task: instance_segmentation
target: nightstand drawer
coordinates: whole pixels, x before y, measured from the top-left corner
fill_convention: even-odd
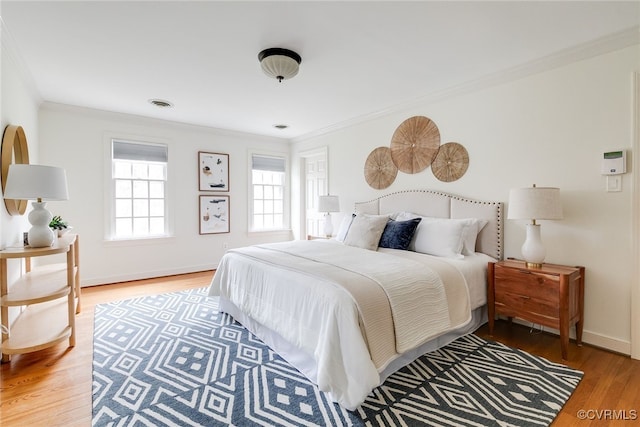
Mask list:
[[[552,275],[511,268],[507,268],[495,267],[495,289],[496,295],[507,292],[512,294],[521,295],[525,295],[533,299],[547,302],[556,306],[559,302],[559,277],[556,275]]]
[[[495,304],[504,306],[510,311],[520,315],[526,313],[535,313],[549,318],[558,319],[559,305],[558,276],[511,268],[504,268],[496,267],[495,272]]]
[[[508,292],[500,293],[496,293],[495,302],[498,312],[504,313],[511,316],[516,317],[528,318],[527,313],[537,314],[547,318],[557,320],[559,311],[559,305],[551,302],[529,296],[525,294]]]

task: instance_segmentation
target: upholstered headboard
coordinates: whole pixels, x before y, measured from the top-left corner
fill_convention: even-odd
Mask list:
[[[476,250],[497,259],[503,259],[503,202],[480,201],[432,190],[408,190],[391,193],[369,201],[355,203],[355,212],[377,215],[384,214],[390,214],[402,211],[410,212],[427,217],[450,218],[458,219],[465,218],[477,218],[487,220],[487,224],[478,235]]]

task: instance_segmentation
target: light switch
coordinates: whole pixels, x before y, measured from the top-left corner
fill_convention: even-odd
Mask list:
[[[610,175],[606,177],[606,191],[609,192],[618,192],[622,191],[622,177],[619,175]]]

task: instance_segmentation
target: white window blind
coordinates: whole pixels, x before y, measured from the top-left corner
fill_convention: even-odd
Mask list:
[[[167,146],[165,145],[151,144],[143,144],[131,142],[117,141],[113,140],[113,159],[124,160],[152,162],[159,162],[166,163],[168,159]]]
[[[252,170],[258,170],[276,172],[280,172],[284,173],[286,165],[284,158],[280,157],[275,157],[256,155],[252,155]]]

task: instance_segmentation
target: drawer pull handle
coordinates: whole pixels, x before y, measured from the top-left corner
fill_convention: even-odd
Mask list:
[[[520,297],[521,298],[525,300],[529,300],[530,298],[529,296],[523,295],[519,295]]]

